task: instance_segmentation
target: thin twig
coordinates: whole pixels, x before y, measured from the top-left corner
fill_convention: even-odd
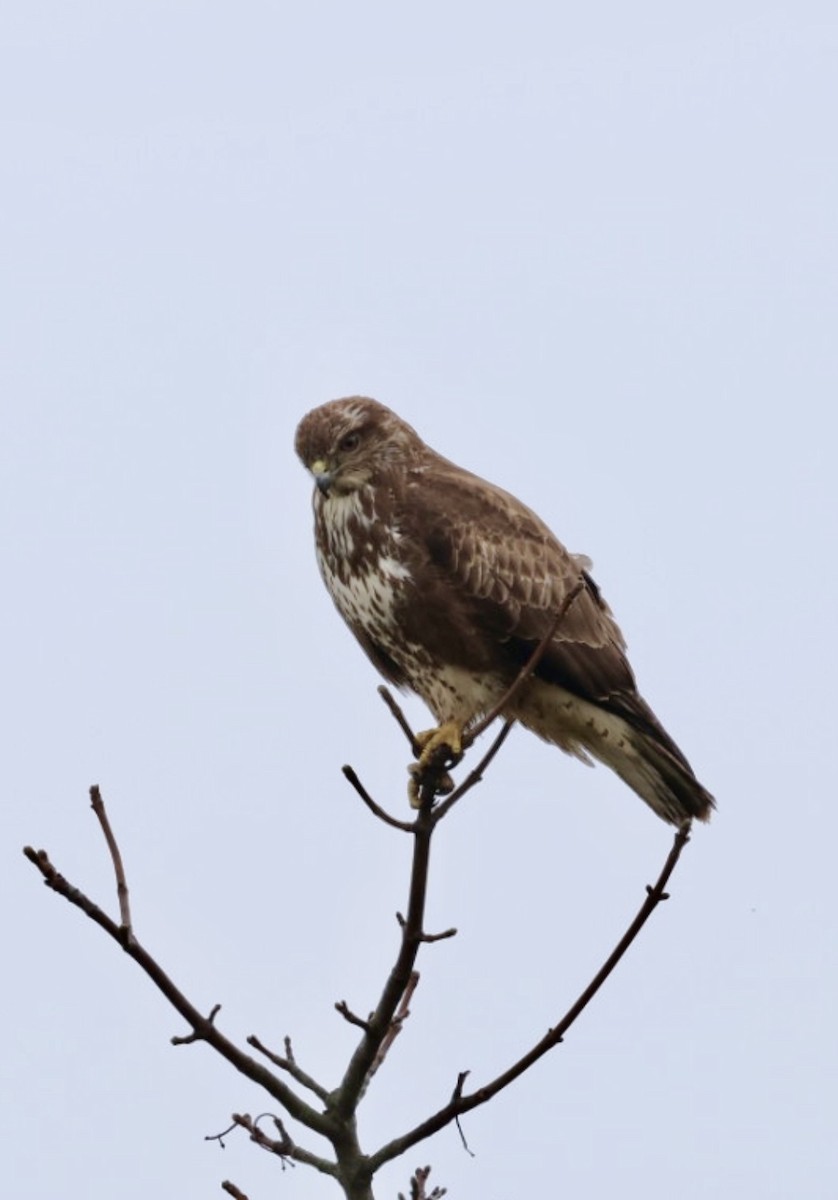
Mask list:
[[[401,708],[386,686],[380,685],[377,690],[379,695],[385,703],[410,744],[412,753],[415,758],[419,756],[421,749],[417,742],[416,738]]]
[[[248,1200],[247,1195],[239,1189],[231,1181],[222,1181],[221,1188],[234,1198],[234,1200]]]
[[[414,763],[409,766],[410,778],[408,786],[408,795],[412,808],[431,807],[436,796],[440,794],[446,795],[453,791],[454,785],[445,768],[449,757],[445,747],[441,745],[437,749],[431,760],[424,763]],[[410,744],[412,753],[415,759],[420,759],[423,749],[407,720],[401,708],[387,687],[380,685],[377,690]]]
[[[471,1072],[466,1070],[459,1072],[450,1103],[453,1104],[458,1104],[461,1099],[465,1082]],[[475,1157],[469,1146],[460,1122],[459,1113],[453,1118],[464,1149],[470,1157]]]
[[[344,1073],[343,1078],[333,1097],[335,1115],[344,1119],[354,1114],[365,1079],[385,1037],[413,972],[422,937],[426,901],[431,838],[435,826],[428,806],[419,810],[412,828],[414,841],[408,902],[399,951],[384,986],[377,1005]]]
[[[433,934],[422,932],[419,936],[420,941],[427,943],[431,943],[448,939],[457,935],[457,931],[456,927],[452,927],[439,933]],[[406,924],[405,919],[401,913],[397,911],[396,916],[397,921],[403,930]]]
[[[258,1122],[271,1114],[263,1114],[252,1120],[248,1114],[239,1114],[233,1113],[233,1119],[234,1123],[247,1131],[251,1140],[262,1148],[278,1156],[282,1161],[282,1167],[293,1166],[294,1152],[296,1148],[281,1123],[274,1117],[280,1133],[280,1139],[273,1139],[267,1136],[259,1127]]]
[[[450,929],[445,929],[439,934],[419,934],[419,942],[444,942],[448,937],[457,937],[457,932],[453,924]],[[407,923],[400,912],[396,912],[396,919],[403,929]]]
[[[505,714],[536,669],[572,604],[585,587],[584,579],[580,579],[566,595],[542,638],[501,697],[482,719],[463,732],[461,753],[454,758],[454,766],[462,759],[464,753],[500,715]],[[431,760],[412,769],[412,793],[419,798],[420,806],[431,807],[435,798],[441,791],[447,793],[453,789],[446,771],[451,762],[450,748],[441,745]],[[438,806],[436,818],[441,819],[460,798],[480,779],[482,771],[496,753],[509,731],[506,727],[498,742],[461,788],[453,792],[446,802]],[[386,702],[399,720],[401,711],[384,688]],[[510,726],[515,717],[508,717],[507,722]]]
[[[356,1015],[348,1006],[345,999],[335,1003],[335,1009],[344,1017],[347,1022],[360,1028],[368,1033],[370,1026],[370,1022]]]
[[[216,1135],[204,1135],[204,1141],[217,1141],[222,1149],[226,1148],[223,1139],[236,1130],[237,1125],[234,1123]]]
[[[247,1131],[252,1141],[264,1149],[280,1157],[284,1165],[292,1167],[297,1163],[310,1166],[324,1174],[339,1178],[339,1171],[337,1165],[328,1161],[298,1145],[290,1136],[281,1118],[272,1113],[263,1113],[253,1119],[247,1114],[232,1113],[232,1119],[234,1123]],[[280,1136],[276,1139],[268,1137],[259,1126],[259,1122],[270,1118]]]
[[[455,937],[458,931],[456,927],[451,927],[448,929],[435,934],[423,933],[420,935],[420,939],[423,943],[430,944]]]
[[[478,764],[452,794],[439,804],[433,811],[433,817],[436,824],[443,819],[454,805],[473,787],[478,783],[482,781],[483,775],[508,736],[514,724],[514,719],[508,718],[504,723],[494,741]]]
[[[389,814],[375,802],[366,790],[353,768],[348,765],[343,765],[342,770],[344,777],[348,780],[365,804],[375,816],[390,826],[405,832],[411,832],[413,828],[413,823],[400,821]]]
[[[583,578],[565,596],[553,620],[542,638],[505,693],[487,714],[465,734],[463,741],[464,748],[470,746],[512,702],[518,695],[528,678],[535,670],[572,604],[585,587]]]
[[[408,984],[403,994],[397,1010],[393,1017],[389,1029],[382,1040],[365,1079],[359,1097],[359,1101],[366,1092],[373,1077],[384,1061],[392,1045],[410,1014],[409,1007],[413,995],[419,982],[420,976],[417,971],[412,971]]]
[[[39,870],[47,886],[77,907],[114,939],[148,976],[169,1002],[191,1027],[241,1074],[263,1088],[293,1117],[306,1127],[328,1138],[334,1136],[335,1129],[333,1121],[303,1100],[279,1078],[229,1040],[199,1011],[176,985],[152,955],[134,937],[126,944],[122,928],[82,892],[68,881],[52,864],[46,851],[26,846],[23,851],[28,860]]]
[[[430,1165],[423,1168],[417,1168],[410,1180],[410,1200],[441,1200],[448,1193],[446,1188],[434,1187],[432,1191],[428,1193],[425,1186],[431,1172]],[[404,1194],[399,1193],[398,1200],[405,1200]]]
[[[282,1120],[274,1114],[264,1113],[252,1119],[248,1114],[232,1113],[233,1122],[247,1131],[254,1142],[261,1147],[280,1157],[283,1161],[283,1165],[292,1166],[296,1162],[311,1166],[322,1173],[334,1177],[338,1177],[338,1169],[336,1164],[328,1161],[298,1145],[290,1136]],[[280,1136],[276,1139],[269,1138],[259,1127],[259,1122],[268,1118],[272,1121]]]
[[[471,1149],[466,1138],[461,1122],[460,1116],[459,1114],[454,1117],[454,1122],[463,1147],[468,1156],[474,1158],[475,1154]]]
[[[208,1015],[201,1024],[200,1028],[196,1028],[188,1035],[181,1036],[175,1035],[170,1038],[171,1045],[185,1045],[194,1043],[200,1040],[206,1040],[205,1035],[205,1028],[214,1026],[214,1021],[222,1006],[220,1003],[216,1003],[210,1011]]]
[[[98,785],[93,785],[89,790],[91,806],[101,826],[111,857],[115,873],[120,914],[120,923],[124,931],[125,938],[129,939],[133,936],[128,887],[120,851],[111,827]]]
[[[276,1054],[268,1048],[253,1034],[246,1038],[248,1044],[260,1052],[279,1068],[289,1073],[296,1081],[309,1090],[324,1102],[328,1100],[329,1091],[299,1067],[291,1051],[291,1045],[289,1037],[285,1039],[286,1051],[285,1057]]]
[[[656,907],[668,897],[666,886],[689,838],[690,830],[688,822],[676,832],[672,847],[655,884],[646,888],[646,897],[636,915],[598,972],[557,1024],[524,1055],[493,1080],[468,1095],[461,1094],[466,1072],[461,1072],[451,1099],[444,1107],[403,1136],[395,1138],[369,1158],[374,1173],[383,1164],[402,1154],[411,1147],[435,1133],[465,1113],[485,1103],[520,1076],[553,1047],[561,1043],[563,1037],[601,988],[636,938]]]

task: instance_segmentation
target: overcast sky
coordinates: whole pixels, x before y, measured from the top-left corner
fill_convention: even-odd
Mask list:
[[[394,955],[407,884],[408,839],[374,822],[339,775],[350,760],[379,800],[405,816],[406,747],[375,693],[377,677],[333,610],[313,563],[309,481],[292,451],[302,413],[331,397],[363,391],[394,407],[440,452],[522,496],[573,551],[585,553],[626,634],[641,689],[719,802],[712,825],[696,831],[662,910],[565,1044],[464,1125],[473,1159],[451,1129],[380,1174],[376,1196],[393,1199],[423,1162],[454,1200],[552,1196],[682,1200],[832,1198],[836,1173],[835,695],[837,309],[836,8],[824,2],[372,4],[10,3],[0,26],[0,207],[2,211],[0,511],[4,572],[3,725],[4,1181],[17,1200],[214,1197],[229,1177],[252,1199],[327,1200],[338,1188],[301,1167],[289,1173],[238,1135],[223,1150],[203,1142],[237,1111],[273,1111],[273,1103],[202,1046],[170,1047],[183,1025],[132,962],[76,911],[44,889],[19,849],[43,845],[72,880],[116,914],[111,868],[86,799],[89,784],[100,783],[127,863],[137,934],[201,1009],[222,1002],[221,1028],[278,1047],[289,1033],[304,1067],[333,1087],[356,1040],[332,1004],[370,1009]],[[478,1085],[521,1054],[569,1005],[618,937],[665,858],[671,834],[622,783],[516,731],[485,782],[441,828],[432,868],[429,928],[458,927],[458,938],[424,949],[412,1018],[362,1107],[361,1138],[368,1151],[445,1103],[462,1068]],[[415,726],[429,724],[419,701],[407,701]]]

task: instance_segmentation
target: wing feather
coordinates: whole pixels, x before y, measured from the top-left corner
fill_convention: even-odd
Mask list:
[[[472,660],[465,664],[483,668],[491,661],[505,663],[510,675],[522,666],[549,629],[565,597],[581,581],[584,587],[565,615],[537,669],[537,676],[625,718],[684,759],[638,692],[625,652],[624,638],[588,569],[588,559],[569,553],[537,515],[513,495],[434,454],[430,460],[412,472],[397,520],[413,545],[424,549],[424,560],[417,571],[428,617],[440,588],[445,593],[445,621],[436,627],[458,631],[455,613],[460,612],[460,640],[468,636]],[[478,648],[478,630],[484,639]]]
[[[601,651],[617,651],[615,664],[624,663],[622,634],[587,569],[587,560],[569,553],[545,524],[516,497],[464,470],[440,460],[413,473],[397,520],[412,542],[424,544],[430,563],[445,577],[450,588],[481,613],[493,632],[500,626],[508,637],[536,643],[544,636],[568,593],[582,580],[585,589],[573,603],[551,645],[560,656],[563,647],[575,645]],[[619,668],[614,683],[632,678],[627,664]]]

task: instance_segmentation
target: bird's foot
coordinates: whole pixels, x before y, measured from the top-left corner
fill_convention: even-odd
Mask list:
[[[458,763],[462,757],[463,749],[462,745],[463,727],[452,719],[435,729],[418,733],[415,738],[420,751],[419,760],[409,766],[410,779],[408,786],[408,794],[411,807],[421,808],[423,790],[428,783],[432,784],[434,793],[444,795],[453,791],[454,783],[446,769]]]
[[[451,719],[434,729],[415,734],[415,739],[420,749],[419,766],[426,767],[436,760],[437,752],[443,747],[447,749],[448,753],[443,760],[447,765],[456,765],[462,756],[463,725]]]

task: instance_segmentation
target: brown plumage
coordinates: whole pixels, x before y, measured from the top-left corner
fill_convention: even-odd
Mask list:
[[[714,802],[639,693],[624,651],[624,639],[582,558],[568,553],[541,520],[518,499],[441,457],[392,411],[367,397],[352,397],[324,404],[303,417],[296,434],[296,452],[315,478],[314,508],[317,555],[321,573],[336,606],[379,671],[396,686],[412,688],[426,702],[440,725],[463,728],[494,707],[549,630],[564,599],[581,580],[582,588],[559,625],[535,671],[505,714],[585,762],[595,758],[607,764],[665,820],[677,825],[694,816],[706,821]]]

